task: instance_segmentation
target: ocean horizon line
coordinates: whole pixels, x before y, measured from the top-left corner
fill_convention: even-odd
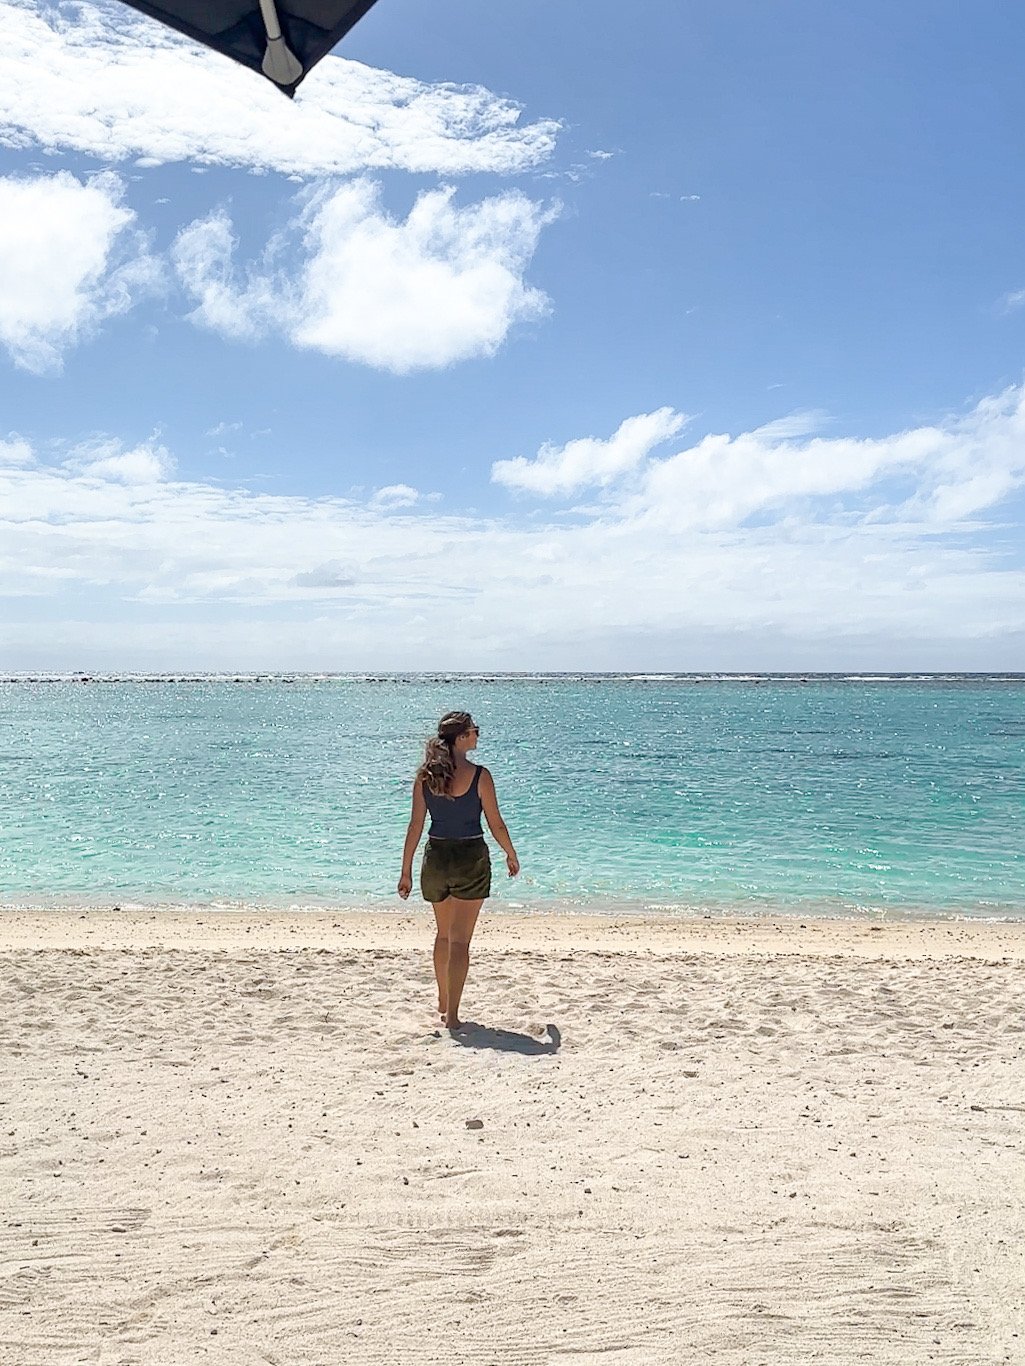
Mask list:
[[[158,670],[12,670],[0,673],[0,684],[43,683],[217,682],[268,683],[344,681],[361,683],[422,681],[427,683],[464,682],[574,682],[810,682],[1025,682],[1025,671],[1003,670],[944,670],[922,671],[900,670],[666,670],[404,670],[188,669]]]

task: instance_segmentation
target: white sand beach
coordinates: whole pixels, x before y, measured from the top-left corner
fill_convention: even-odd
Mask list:
[[[481,916],[462,1008],[468,1028],[452,1037],[435,1022],[430,914],[20,911],[0,916],[0,1358],[8,1366],[334,1366],[343,1363],[464,1363],[650,1366],[654,1363],[1025,1363],[1025,924],[957,922]]]

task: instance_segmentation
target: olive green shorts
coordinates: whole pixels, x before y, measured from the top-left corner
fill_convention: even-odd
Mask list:
[[[478,839],[467,840],[439,841],[428,839],[424,853],[420,876],[421,890],[424,900],[435,903],[454,897],[463,900],[477,900],[489,897],[491,886],[491,871],[489,850],[486,842],[482,836]]]

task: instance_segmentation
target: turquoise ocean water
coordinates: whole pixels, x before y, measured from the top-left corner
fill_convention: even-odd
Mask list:
[[[263,676],[249,677],[10,678],[0,684],[0,904],[393,906],[412,777],[425,736],[445,709],[469,708],[483,728],[477,759],[491,768],[524,871],[511,883],[495,848],[496,904],[503,907],[679,911],[1025,916],[1025,677],[535,676]]]

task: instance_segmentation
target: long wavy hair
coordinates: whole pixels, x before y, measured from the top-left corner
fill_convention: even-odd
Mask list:
[[[431,794],[437,796],[449,796],[448,788],[455,770],[454,742],[461,735],[467,732],[474,725],[472,716],[466,711],[454,711],[445,714],[438,723],[437,734],[426,741],[424,758],[416,774],[417,781],[424,783]]]

